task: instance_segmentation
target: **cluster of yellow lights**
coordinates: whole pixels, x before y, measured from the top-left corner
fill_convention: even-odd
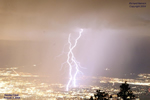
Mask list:
[[[12,70],[12,68],[8,68],[7,70],[7,71],[0,71],[0,76],[7,76],[5,77],[1,77],[0,80],[1,80],[0,85],[0,93],[18,93],[21,98],[28,98],[34,95],[41,97],[48,97],[48,99],[46,100],[56,100],[56,98],[72,98],[76,97],[85,98],[91,98],[89,97],[95,94],[88,92],[82,89],[83,93],[79,93],[78,91],[70,91],[65,93],[61,92],[56,92],[50,87],[56,87],[60,89],[65,88],[65,85],[59,84],[58,83],[56,84],[37,83],[34,83],[32,80],[31,82],[24,80],[25,79],[21,77],[39,77],[38,75],[34,75],[21,73],[16,73],[18,72],[12,74],[13,71],[9,71],[8,70]],[[109,82],[114,84],[115,83],[125,83],[123,82],[128,81],[128,84],[141,85],[145,85],[150,86],[150,82],[146,82],[132,79],[121,79],[117,78],[101,77],[101,81],[99,82],[105,83]],[[95,90],[96,89],[100,89],[100,87],[94,87],[94,85],[91,89]],[[144,74],[139,75],[139,76],[144,78],[144,76],[149,76]],[[115,91],[120,91],[116,89],[117,90],[110,89],[110,90]],[[13,68],[14,72],[17,68]],[[96,77],[92,77],[95,79],[96,79]],[[0,99],[4,99],[2,98],[0,98]],[[10,80],[11,79],[13,80]]]

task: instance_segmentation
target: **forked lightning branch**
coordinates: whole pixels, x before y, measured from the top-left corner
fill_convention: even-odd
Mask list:
[[[80,68],[80,64],[76,59],[73,52],[73,49],[76,47],[77,43],[81,36],[83,31],[83,29],[81,29],[79,33],[79,35],[75,40],[74,44],[71,43],[71,34],[69,34],[68,40],[69,46],[69,50],[67,54],[67,62],[69,66],[69,77],[70,75],[68,83],[66,87],[67,92],[68,91],[70,86],[72,86],[76,87],[76,80],[77,74],[82,73],[79,68]]]
[[[66,86],[66,90],[68,91],[70,87],[76,87],[77,86],[76,82],[77,83],[76,79],[77,75],[82,74],[83,74],[80,70],[80,68],[84,68],[80,66],[80,62],[77,61],[74,55],[73,51],[74,49],[77,45],[78,41],[80,38],[82,34],[83,30],[84,29],[81,29],[78,36],[75,40],[75,42],[74,40],[72,44],[71,39],[71,34],[69,34],[68,39],[68,43],[66,44],[69,44],[69,51],[67,53],[67,58],[66,62],[62,63],[60,70],[61,68],[62,70],[63,65],[67,63],[69,68],[69,73],[68,71],[69,77],[69,78],[68,82]],[[61,56],[64,52],[64,48],[63,50]],[[58,57],[61,55],[57,56]]]

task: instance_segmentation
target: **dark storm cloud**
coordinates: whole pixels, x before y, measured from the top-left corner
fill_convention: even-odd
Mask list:
[[[148,22],[142,19],[143,18],[139,19],[139,16],[143,14],[144,18],[148,18],[148,11],[149,7],[136,9],[129,8],[129,2],[128,0],[124,1],[117,1],[111,2],[113,1],[106,2],[98,0],[90,1],[92,0],[80,1],[82,0],[70,1],[69,0],[63,1],[51,1],[43,0],[45,1],[37,0],[29,0],[23,1],[17,0],[11,1],[13,0],[2,0],[0,5],[1,11],[0,10],[1,19],[0,17],[1,25],[1,39],[25,39],[29,40],[45,38],[50,35],[51,36],[58,33],[61,34],[72,30],[77,27],[88,28],[98,30],[105,28],[112,28],[117,30],[120,29],[126,30],[128,27],[131,31],[133,29],[131,28],[136,27],[136,26],[142,28],[144,24],[147,28]],[[144,1],[148,4],[150,2],[148,1]]]

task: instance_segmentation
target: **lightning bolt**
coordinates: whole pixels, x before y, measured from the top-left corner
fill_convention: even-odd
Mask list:
[[[76,77],[79,72],[82,73],[79,69],[80,65],[80,64],[76,59],[73,53],[73,49],[76,47],[77,43],[80,38],[83,31],[83,29],[81,29],[79,33],[79,35],[75,40],[75,42],[73,46],[70,40],[71,35],[70,33],[68,39],[69,47],[69,51],[67,55],[67,61],[66,62],[68,63],[69,67],[69,74],[70,78],[66,87],[67,92],[68,91],[72,81],[73,86],[76,87]],[[73,71],[73,70],[75,70],[74,74]]]

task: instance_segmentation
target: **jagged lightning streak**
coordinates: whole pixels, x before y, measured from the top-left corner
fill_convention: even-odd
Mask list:
[[[83,31],[83,29],[81,29],[79,33],[79,35],[75,40],[75,42],[73,46],[70,40],[71,35],[70,33],[68,39],[69,47],[69,51],[67,55],[68,59],[67,57],[67,62],[69,66],[69,74],[70,78],[66,87],[67,92],[69,89],[69,87],[72,81],[74,88],[76,85],[76,77],[79,72],[81,72],[79,69],[80,64],[79,66],[80,63],[77,62],[73,53],[73,50],[76,46],[79,39],[80,38]],[[75,69],[75,71],[73,74],[72,70]]]

